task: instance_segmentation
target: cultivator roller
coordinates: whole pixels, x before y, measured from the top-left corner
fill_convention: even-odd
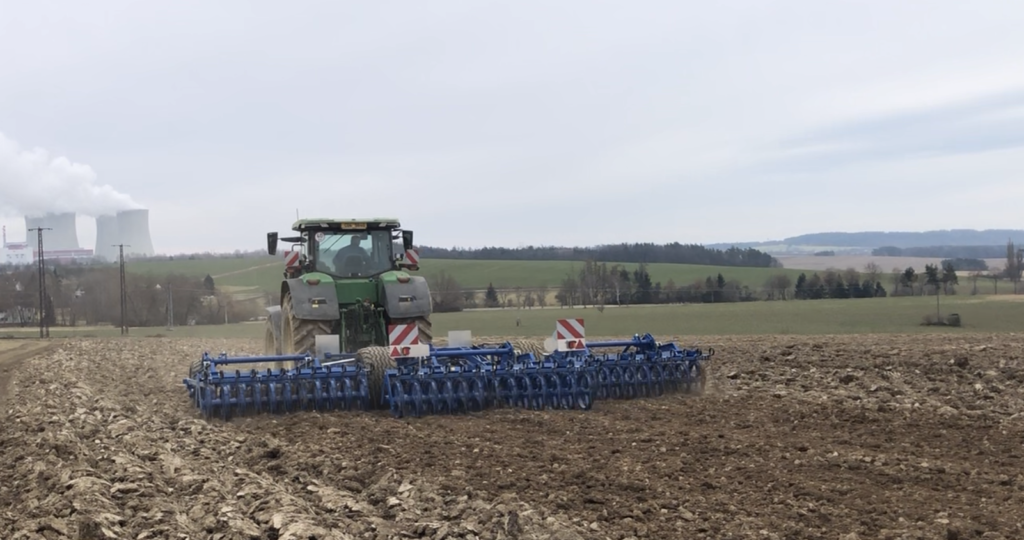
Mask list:
[[[327,354],[324,363],[309,355],[230,357],[223,353],[215,358],[204,352],[201,359],[192,365],[188,376],[183,381],[195,406],[208,418],[216,416],[226,420],[230,417],[265,413],[365,409],[370,405],[366,369],[354,360],[354,355],[342,355],[337,357]],[[244,364],[292,364],[290,368],[238,369]]]
[[[497,407],[514,407],[530,409],[590,409],[593,400],[594,374],[581,360],[538,359],[531,353],[517,354],[509,341],[491,348],[472,346],[468,341],[464,345],[436,348],[411,342],[393,343],[388,347],[398,366],[385,372],[386,393],[382,398],[395,417],[472,412]],[[403,334],[399,329],[388,331],[391,336]]]

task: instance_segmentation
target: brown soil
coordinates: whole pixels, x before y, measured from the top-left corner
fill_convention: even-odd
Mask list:
[[[324,539],[331,538],[607,538],[910,539],[1023,538],[1024,523],[1024,336],[960,336],[956,337],[892,336],[701,338],[718,350],[707,394],[697,397],[671,396],[626,402],[598,402],[592,411],[495,411],[463,416],[395,420],[386,413],[310,413],[219,422],[201,420],[186,396],[181,377],[200,352],[258,353],[259,343],[170,339],[77,340],[23,362],[15,376],[0,433],[0,450],[6,462],[0,473],[0,537],[13,539],[98,538]]]
[[[25,359],[41,354],[53,345],[46,342],[40,341],[6,340],[8,341],[0,341],[0,410],[3,410],[3,406],[8,393],[8,389],[10,381]]]

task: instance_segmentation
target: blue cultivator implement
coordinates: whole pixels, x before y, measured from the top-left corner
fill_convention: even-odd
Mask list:
[[[528,409],[591,409],[595,400],[655,397],[668,392],[702,391],[706,378],[706,365],[715,350],[683,349],[672,343],[658,343],[651,334],[635,335],[632,339],[586,343],[582,319],[558,320],[555,336],[545,347],[547,354],[517,353],[510,342],[488,347],[473,346],[467,332],[444,348],[420,343],[416,324],[394,325],[389,328],[389,346],[375,349],[379,357],[323,352],[323,360],[312,355],[229,357],[225,354],[213,357],[206,353],[192,367],[184,383],[195,406],[208,418],[301,411],[364,410],[381,407],[389,409],[395,417],[464,413],[504,407]],[[254,364],[271,363],[276,368],[255,369]],[[598,349],[621,349],[617,352],[597,353]]]
[[[385,371],[386,401],[395,417],[466,412],[498,407],[514,407],[538,410],[545,409],[590,409],[594,398],[595,374],[583,359],[549,358],[539,360],[531,353],[516,355],[513,346],[507,342],[496,348],[464,347],[430,348],[428,356],[420,358],[397,358],[397,368]]]
[[[706,353],[699,349],[682,349],[674,343],[658,343],[649,333],[642,336],[637,335],[631,340],[592,342],[588,343],[588,361],[597,373],[597,399],[628,399],[640,397],[658,397],[667,392],[688,392],[703,391],[706,380],[705,371],[707,362],[714,353],[712,348]],[[622,352],[607,354],[593,354],[589,350],[622,347]],[[555,354],[578,354],[571,352]]]
[[[218,416],[224,419],[234,416],[312,410],[337,410],[366,409],[369,404],[367,375],[364,367],[352,361],[354,355],[343,355],[337,360],[326,363],[308,355],[229,357],[224,353],[214,358],[205,352],[200,360],[192,365],[188,377],[183,381],[195,406],[207,417]],[[237,366],[261,363],[292,363],[291,368],[238,369]],[[324,359],[332,360],[331,354],[327,354]]]

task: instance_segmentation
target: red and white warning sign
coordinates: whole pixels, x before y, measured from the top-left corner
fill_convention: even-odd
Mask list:
[[[411,265],[419,265],[420,258],[417,249],[412,248],[405,250],[406,262]]]
[[[580,318],[578,319],[561,319],[556,322],[556,327],[555,338],[557,342],[557,350],[562,351],[574,351],[586,349],[585,338],[584,320]]]
[[[288,251],[284,253],[284,258],[286,267],[295,267],[299,265],[300,251]]]
[[[417,324],[401,324],[399,325],[389,325],[388,329],[389,337],[389,353],[392,358],[415,357],[425,357],[430,355],[430,350],[429,345],[421,344],[419,340],[419,333]]]

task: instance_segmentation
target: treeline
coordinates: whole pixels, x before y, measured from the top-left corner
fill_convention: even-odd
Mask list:
[[[632,271],[621,265],[586,261],[578,273],[566,275],[558,287],[552,290],[548,288],[496,287],[491,283],[484,292],[463,290],[452,276],[444,272],[429,279],[435,312],[448,312],[476,308],[531,308],[548,306],[550,292],[554,292],[554,299],[560,307],[592,306],[675,303],[705,303],[755,301],[759,299],[757,292],[736,280],[726,278],[722,273],[688,284],[677,284],[671,279],[664,283],[652,281],[647,264],[641,263]],[[783,282],[782,289],[789,287],[792,282]],[[782,279],[789,280],[788,276],[782,275]]]
[[[175,274],[163,276],[127,273],[125,286],[127,301],[125,319],[127,326],[138,327],[164,326],[173,321],[175,326],[213,324],[250,320],[262,314],[262,298],[243,300],[217,290],[212,277],[198,278]],[[45,282],[44,312],[49,326],[85,326],[120,325],[121,316],[119,272],[117,268],[90,266],[61,266],[47,267]],[[39,320],[39,282],[37,268],[23,268],[0,271],[0,324],[7,326],[35,326]]]
[[[619,263],[669,263],[745,267],[781,267],[780,263],[768,254],[752,248],[743,249],[735,247],[723,250],[713,249],[701,245],[673,243],[663,245],[650,243],[622,244],[591,247],[541,247],[531,246],[519,248],[489,247],[476,249],[466,248],[443,248],[428,246],[420,246],[420,254],[425,258],[446,259],[493,260],[522,260],[526,261],[549,260],[588,261],[597,260]]]
[[[851,268],[844,271],[829,270],[821,274],[801,274],[795,284],[788,274],[781,273],[770,276],[760,287],[752,287],[720,273],[686,283],[653,281],[645,263],[631,270],[622,265],[587,261],[578,272],[567,274],[556,288],[495,287],[493,282],[483,291],[464,290],[452,276],[444,272],[429,278],[435,311],[448,312],[476,308],[511,308],[526,309],[548,306],[552,292],[555,305],[562,307],[594,307],[676,303],[723,303],[786,300],[808,300],[828,298],[871,298],[888,296],[888,292],[881,281],[885,274],[877,265],[869,264],[863,273]]]
[[[872,249],[872,255],[876,256],[945,258],[952,259],[981,259],[1000,258],[1005,255],[1005,245],[965,246],[949,245],[945,246],[911,247],[904,248],[893,246],[885,246]]]
[[[940,263],[944,267],[948,265],[958,271],[964,271],[983,272],[989,270],[987,262],[981,259],[971,258],[957,258],[953,259],[945,259]]]

